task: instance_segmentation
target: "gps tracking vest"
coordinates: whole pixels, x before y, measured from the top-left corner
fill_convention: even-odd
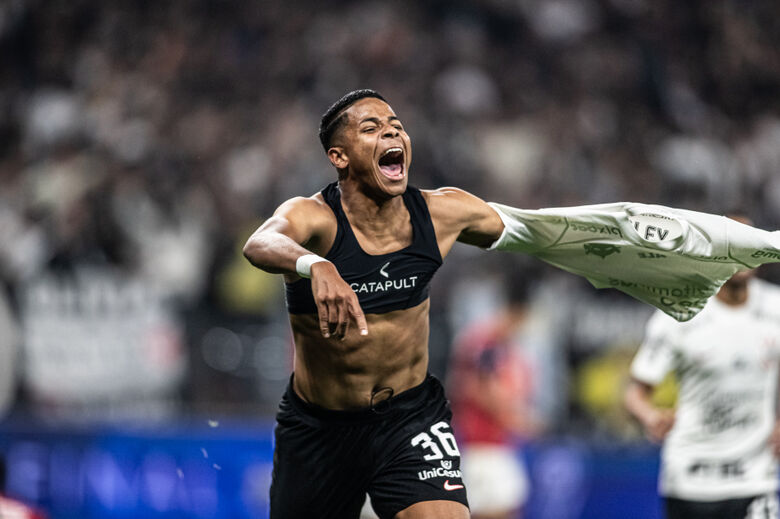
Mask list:
[[[410,245],[398,251],[379,255],[370,255],[362,250],[342,209],[338,182],[333,182],[322,191],[324,199],[336,216],[337,222],[337,233],[333,245],[325,257],[335,265],[341,276],[351,287],[356,294],[364,313],[383,313],[416,306],[428,298],[429,283],[442,261],[427,205],[418,188],[408,186],[402,197],[410,216],[413,232],[413,239]],[[312,292],[310,279],[302,278],[286,285],[286,299],[288,312],[292,314],[309,314],[317,311]]]

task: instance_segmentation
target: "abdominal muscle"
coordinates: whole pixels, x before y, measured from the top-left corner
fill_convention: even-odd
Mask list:
[[[366,314],[369,334],[361,337],[353,321],[344,340],[324,338],[321,333],[318,318],[315,314],[289,315],[295,344],[294,389],[301,398],[308,402],[325,408],[343,410],[365,408],[420,384],[426,378],[428,363],[429,299],[414,307],[381,314]]]

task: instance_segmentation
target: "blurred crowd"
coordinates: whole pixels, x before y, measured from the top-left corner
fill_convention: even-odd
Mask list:
[[[289,375],[291,354],[280,280],[252,268],[239,254],[246,237],[286,198],[314,193],[336,178],[317,140],[318,117],[342,94],[356,88],[375,88],[389,100],[409,131],[415,150],[410,182],[424,189],[455,184],[489,200],[531,208],[629,200],[721,213],[744,206],[760,228],[780,228],[780,5],[773,1],[563,0],[244,2],[224,0],[122,1],[110,0],[6,0],[0,8],[0,408],[57,419],[77,417],[160,419],[189,412],[259,414],[272,412]],[[607,342],[636,345],[649,310],[614,294],[596,294],[571,277],[539,268],[538,306],[546,309],[552,347],[540,356],[550,372],[547,390],[560,398],[545,405],[552,422],[567,423],[571,393],[599,392],[587,380],[605,380],[592,354]],[[444,372],[451,343],[465,324],[496,307],[504,271],[518,268],[515,259],[456,248],[433,288],[432,370]],[[572,366],[586,366],[578,380],[571,376]]]

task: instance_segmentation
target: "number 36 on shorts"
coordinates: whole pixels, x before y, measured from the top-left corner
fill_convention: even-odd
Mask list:
[[[434,439],[426,432],[422,432],[418,434],[411,439],[411,445],[414,447],[420,446],[425,452],[424,459],[428,461],[438,460],[443,458],[445,453],[449,456],[460,456],[454,435],[449,431],[450,426],[446,421],[442,421],[435,424],[430,427],[430,433],[436,438]]]

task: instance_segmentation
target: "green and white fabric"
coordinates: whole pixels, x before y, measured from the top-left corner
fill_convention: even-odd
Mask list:
[[[703,308],[707,300],[738,270],[754,268],[764,263],[780,262],[780,231],[770,232],[742,224],[726,217],[662,206],[622,202],[607,204],[533,210],[525,210],[494,203],[488,203],[498,213],[505,225],[503,234],[489,249],[524,252],[572,273],[586,277],[596,288],[615,288],[660,309],[678,321],[689,321]]]

